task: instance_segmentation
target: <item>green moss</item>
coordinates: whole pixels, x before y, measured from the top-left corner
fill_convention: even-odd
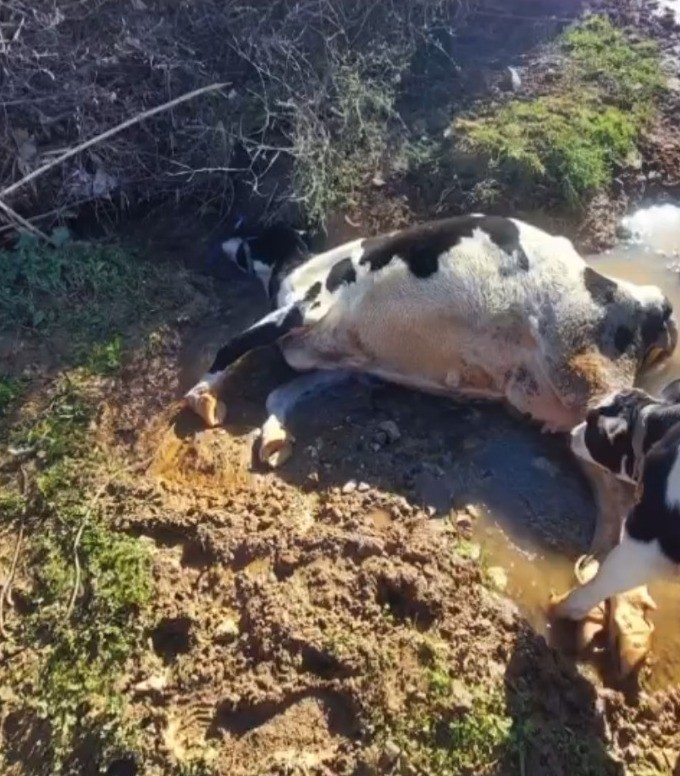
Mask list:
[[[635,152],[637,138],[652,113],[654,99],[663,83],[658,53],[653,44],[646,42],[629,42],[623,34],[602,17],[594,17],[567,33],[560,43],[567,57],[562,77],[551,94],[527,101],[512,99],[481,118],[458,120],[454,126],[462,149],[487,161],[505,183],[527,189],[540,182],[558,194],[572,206],[577,206],[590,195],[609,186],[616,168]]]
[[[142,644],[143,612],[150,601],[153,587],[149,554],[140,542],[111,528],[94,495],[110,477],[91,442],[87,428],[95,406],[85,383],[66,379],[56,387],[46,409],[15,431],[18,441],[34,448],[36,464],[25,558],[33,577],[29,613],[23,617],[14,638],[38,656],[25,672],[9,677],[22,712],[33,715],[50,726],[41,773],[52,774],[94,772],[110,753],[130,748],[135,733],[126,721],[121,679],[126,663]],[[14,518],[24,508],[21,497],[11,490],[0,503],[0,512]],[[72,611],[70,605],[76,584],[75,543],[78,535],[79,584]]]
[[[636,124],[632,117],[616,107],[599,108],[585,104],[583,98],[569,94],[565,96],[544,97],[530,102],[512,101],[498,110],[494,115],[472,121],[460,121],[457,126],[473,149],[488,155],[491,164],[502,172],[509,182],[529,187],[536,179],[542,180],[561,193],[568,202],[576,204],[586,195],[609,185],[616,164],[622,162],[635,150]]]
[[[630,42],[624,33],[603,17],[595,16],[565,34],[561,45],[569,55],[569,61],[574,76],[578,81],[595,83],[598,89],[603,92],[620,107],[636,109],[651,102],[664,84],[658,48],[652,41],[642,41]]]
[[[8,375],[0,375],[0,419],[7,414],[22,392],[22,381]]]

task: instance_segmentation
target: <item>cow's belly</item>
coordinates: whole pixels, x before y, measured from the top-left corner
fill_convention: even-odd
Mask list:
[[[368,373],[397,384],[434,394],[498,400],[502,398],[519,411],[555,430],[567,429],[580,419],[566,408],[547,376],[539,346],[531,337],[519,336],[512,330],[494,331],[484,334],[453,320],[435,316],[416,319],[405,315],[378,326],[375,320],[346,316],[335,324],[326,319],[300,335],[288,338],[281,345],[283,355],[292,367],[299,370],[320,369],[345,369]]]
[[[518,346],[514,348],[506,342],[500,343],[473,333],[452,321],[434,317],[415,320],[406,314],[398,319],[376,325],[376,321],[349,317],[332,325],[327,319],[306,331],[281,343],[282,352],[290,365],[297,370],[343,368],[371,373],[393,382],[441,394],[467,394],[498,398],[503,396],[509,374],[514,366],[526,360],[525,348]]]

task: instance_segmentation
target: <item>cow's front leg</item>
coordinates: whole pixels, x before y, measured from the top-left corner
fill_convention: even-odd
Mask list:
[[[656,607],[643,581],[642,586],[632,585],[632,589],[620,592],[609,599],[608,639],[611,651],[616,657],[621,677],[626,677],[642,664],[650,649],[654,627],[648,616],[649,610]],[[591,552],[601,554],[607,553],[619,543],[622,534],[623,522],[633,506],[633,486],[614,477],[611,473],[593,465],[583,464],[595,491],[598,508],[596,528],[591,547]]]
[[[292,412],[299,403],[310,396],[346,381],[352,377],[352,372],[338,370],[336,371],[317,371],[302,375],[269,393],[266,404],[268,417],[262,428],[259,450],[259,459],[274,469],[282,464],[291,456],[294,438],[287,428],[287,422]]]
[[[255,349],[273,344],[286,335],[303,328],[303,314],[297,305],[291,305],[272,312],[232,339],[219,350],[211,366],[201,380],[184,396],[186,404],[200,416],[208,426],[214,426],[224,422],[227,407],[217,397],[229,367],[247,353]]]

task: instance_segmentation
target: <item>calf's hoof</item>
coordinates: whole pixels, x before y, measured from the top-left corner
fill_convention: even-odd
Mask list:
[[[646,587],[640,587],[610,599],[609,636],[610,648],[617,658],[620,678],[624,680],[639,670],[645,662],[650,652],[654,625],[648,617],[649,612],[657,608]]]
[[[263,426],[258,454],[259,460],[271,468],[277,468],[283,465],[292,456],[294,439],[275,416],[270,416]]]
[[[578,587],[561,595],[551,595],[549,603],[550,612],[553,617],[569,619],[578,621],[578,628],[576,638],[576,647],[579,652],[586,652],[593,648],[595,640],[604,630],[606,623],[606,603],[602,602],[589,610],[583,608],[579,602]],[[578,585],[584,585],[595,576],[599,568],[598,561],[591,556],[583,556],[576,561],[574,572]]]
[[[579,624],[577,635],[577,649],[581,652],[586,652],[593,648],[595,640],[604,630],[606,623],[606,602],[601,602],[589,611],[586,616]],[[594,578],[599,569],[598,560],[591,556],[583,556],[576,561],[574,572],[579,585],[584,585]]]
[[[208,427],[214,427],[223,423],[226,417],[226,406],[210,391],[208,386],[199,384],[185,395],[185,404],[190,408],[200,417]]]

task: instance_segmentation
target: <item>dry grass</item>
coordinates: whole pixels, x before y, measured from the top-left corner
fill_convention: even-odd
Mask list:
[[[292,202],[309,218],[319,221],[338,198],[350,196],[353,181],[378,165],[393,112],[395,86],[417,50],[440,25],[453,25],[468,4],[463,0],[390,0],[368,4],[358,0],[283,0],[275,3],[208,0],[180,4],[167,0],[33,0],[9,0],[0,7],[0,53],[4,67],[2,124],[0,128],[0,190],[77,144],[141,112],[211,82],[230,81],[232,86],[154,117],[82,153],[14,195],[7,203],[24,215],[50,214],[33,222],[40,226],[85,202],[119,205],[167,198],[196,200],[206,209],[228,210],[236,195],[254,196],[263,212],[277,215]]]

